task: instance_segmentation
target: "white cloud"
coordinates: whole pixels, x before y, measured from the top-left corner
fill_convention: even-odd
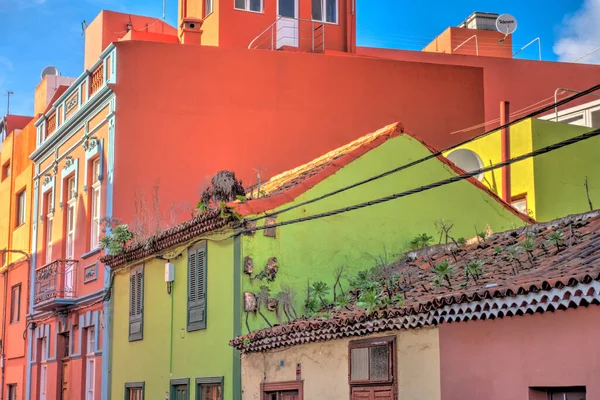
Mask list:
[[[594,50],[600,46],[600,0],[584,0],[582,7],[573,14],[565,17],[559,38],[554,45],[553,50],[557,55],[560,61],[570,62]],[[586,63],[600,64],[600,50],[584,58],[579,62]]]

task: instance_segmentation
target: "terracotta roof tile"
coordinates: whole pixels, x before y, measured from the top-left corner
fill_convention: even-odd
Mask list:
[[[188,221],[167,230],[150,238],[146,242],[131,245],[118,255],[106,255],[99,260],[113,268],[140,260],[153,255],[157,253],[177,246],[185,243],[193,239],[221,229],[229,227],[236,219],[232,214],[224,218],[221,214],[221,210],[216,209],[206,212]]]
[[[527,312],[541,312],[558,307],[575,307],[579,305],[597,304],[600,295],[600,212],[596,211],[492,235],[484,241],[461,248],[451,245],[435,246],[413,253],[389,266],[385,273],[399,275],[405,304],[386,308],[369,315],[358,309],[335,313],[329,318],[302,319],[245,335],[232,340],[231,345],[240,350],[250,352],[345,336],[362,335],[375,330],[403,329],[430,324],[479,318],[483,315],[498,317],[521,314]],[[432,267],[445,260],[455,269],[448,286],[438,286],[433,283]],[[464,272],[464,266],[475,261],[483,262],[481,275],[476,279],[467,277]],[[549,236],[557,232],[562,234],[563,243],[558,249]],[[524,250],[524,240],[534,243],[530,252]],[[528,295],[543,295],[538,299]],[[577,297],[577,301],[568,299],[572,296]]]

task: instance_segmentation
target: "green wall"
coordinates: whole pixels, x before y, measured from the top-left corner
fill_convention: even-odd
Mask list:
[[[175,279],[171,295],[168,294],[164,280],[164,260],[156,259],[148,260],[144,266],[144,322],[143,341],[128,342],[129,278],[128,270],[117,275],[114,283],[112,367],[112,378],[111,391],[113,399],[123,399],[125,382],[145,382],[145,399],[164,399],[165,393],[170,390],[170,379],[190,378],[190,399],[195,399],[195,378],[224,376],[224,398],[233,399],[233,382],[234,350],[227,344],[234,335],[233,309],[234,305],[234,256],[233,240],[222,236],[213,241],[209,240],[207,248],[207,330],[186,332],[187,288],[187,250],[179,257],[172,261],[175,265]],[[170,371],[171,331],[172,335],[172,375]],[[171,329],[171,300],[173,300],[173,324]]]
[[[595,137],[534,158],[535,190],[536,194],[537,220],[545,222],[571,214],[590,211],[584,184],[588,176],[589,195],[595,209],[600,208],[600,137]],[[537,149],[580,135],[591,130],[590,128],[539,120],[533,120],[533,146]]]
[[[243,290],[258,293],[262,284],[271,287],[271,295],[275,296],[283,285],[293,288],[295,308],[298,313],[303,312],[307,280],[327,282],[332,288],[336,268],[346,265],[348,276],[354,276],[358,271],[372,268],[378,260],[389,263],[409,248],[411,240],[418,234],[427,233],[436,239],[440,238],[434,223],[442,219],[455,223],[451,233],[455,238],[476,236],[476,231],[483,231],[488,223],[494,233],[524,225],[523,221],[507,210],[487,193],[466,181],[461,181],[446,186],[374,206],[325,218],[277,228],[276,238],[265,237],[263,231],[243,238],[243,256],[251,256],[254,262],[254,275],[262,271],[269,257],[277,257],[280,271],[272,284],[242,275]],[[277,222],[293,219],[347,206],[385,196],[454,176],[454,172],[439,160],[434,159],[419,165],[343,193],[283,214],[277,218]],[[291,205],[307,200],[430,154],[418,141],[407,135],[401,135],[370,151],[298,197]],[[251,329],[265,326],[260,316],[250,315]],[[276,313],[264,311],[273,324],[278,320]],[[242,333],[248,331],[242,320]],[[349,287],[346,280],[343,287]]]

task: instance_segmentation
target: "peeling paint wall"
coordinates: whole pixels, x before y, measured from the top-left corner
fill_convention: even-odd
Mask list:
[[[243,400],[260,400],[260,383],[294,381],[296,377],[296,364],[301,363],[302,378],[304,382],[304,400],[323,399],[341,399],[349,397],[348,370],[348,345],[353,340],[396,335],[397,345],[397,360],[398,398],[402,400],[441,399],[440,383],[439,328],[424,328],[407,331],[393,332],[349,339],[349,338],[325,342],[312,343],[266,353],[251,353],[242,356],[242,378]]]

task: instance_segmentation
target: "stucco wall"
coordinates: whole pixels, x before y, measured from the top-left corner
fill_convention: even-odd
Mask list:
[[[495,320],[440,325],[441,385],[444,400],[482,399],[491,400],[529,400],[529,387],[587,386],[587,399],[600,399],[600,372],[598,331],[600,327],[600,306],[589,307]]]
[[[260,383],[292,381],[296,380],[296,364],[301,363],[302,378],[304,382],[304,400],[321,399],[342,399],[349,398],[348,370],[348,344],[352,340],[395,335],[397,340],[398,388],[399,400],[440,400],[440,376],[439,337],[437,328],[425,328],[408,331],[392,332],[351,339],[345,339],[301,345],[268,353],[251,353],[242,356],[242,378],[243,400],[260,400]],[[279,365],[283,360],[283,366]]]
[[[144,264],[144,296],[143,305],[144,315],[143,340],[128,342],[129,302],[129,272],[116,275],[114,287],[112,349],[112,384],[111,391],[113,400],[123,398],[125,382],[145,382],[145,391],[147,399],[162,398],[170,389],[170,379],[190,378],[190,398],[195,399],[194,379],[198,377],[213,377],[224,376],[224,398],[231,399],[233,387],[233,350],[227,343],[234,336],[233,325],[233,248],[231,240],[208,241],[207,253],[208,269],[207,290],[207,329],[187,333],[187,250],[178,258],[171,260],[175,265],[175,279],[171,295],[167,294],[166,284],[164,280],[164,260],[153,259]],[[173,310],[173,320],[171,328],[171,310]],[[170,349],[172,338],[172,354]]]
[[[299,315],[304,312],[307,282],[323,281],[333,288],[336,269],[344,265],[345,273],[342,283],[344,290],[348,290],[348,279],[353,278],[358,272],[372,268],[378,263],[390,263],[410,248],[410,243],[417,235],[428,233],[437,244],[440,236],[435,224],[442,219],[455,224],[450,233],[457,239],[475,237],[476,230],[483,231],[488,224],[495,233],[522,226],[524,222],[485,192],[467,181],[460,181],[455,183],[369,207],[329,217],[276,228],[276,238],[266,237],[262,231],[243,237],[243,255],[251,257],[254,262],[254,276],[262,271],[270,257],[277,257],[279,270],[273,283],[257,279],[252,280],[246,275],[242,276],[243,290],[258,293],[263,285],[269,285],[273,298],[284,287],[291,287],[294,294],[293,302]],[[357,204],[456,176],[449,166],[434,159],[324,200],[300,207],[278,216],[277,222],[291,220]],[[413,138],[406,134],[391,139],[352,162],[281,208],[306,201],[428,155],[429,151]],[[251,329],[266,326],[260,316],[250,315]],[[266,314],[272,323],[285,318],[281,311],[277,317],[274,312]],[[327,297],[330,302],[333,298],[332,289]],[[264,225],[264,219],[257,222]],[[248,330],[243,326],[244,333]]]

